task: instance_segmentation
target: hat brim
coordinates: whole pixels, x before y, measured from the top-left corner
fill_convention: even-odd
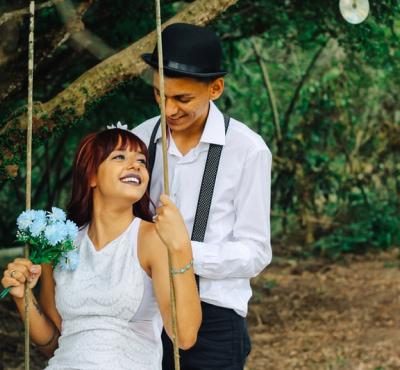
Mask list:
[[[183,71],[175,68],[171,68],[167,66],[163,66],[164,74],[168,77],[182,77],[205,78],[216,78],[225,76],[229,72],[223,71],[208,73],[202,73],[187,71]],[[146,53],[141,55],[142,59],[149,65],[154,69],[159,69],[158,61],[154,61],[152,58],[152,53]]]

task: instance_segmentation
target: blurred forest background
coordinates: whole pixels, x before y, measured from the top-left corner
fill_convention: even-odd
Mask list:
[[[182,21],[204,25],[216,31],[223,41],[225,68],[230,71],[226,78],[226,90],[217,103],[223,111],[244,122],[262,135],[273,153],[272,230],[274,251],[302,256],[318,255],[336,259],[346,253],[363,253],[370,249],[383,250],[400,245],[399,219],[400,209],[400,2],[396,0],[370,0],[370,15],[362,24],[348,24],[339,13],[339,0],[321,2],[312,0],[209,0],[183,1],[161,0],[162,22]],[[146,68],[138,55],[152,50],[155,42],[155,5],[153,0],[118,1],[114,0],[36,0],[34,60],[34,134],[32,208],[65,207],[69,198],[72,155],[78,141],[85,135],[119,121],[131,128],[159,112],[151,87],[141,75]],[[29,0],[0,1],[0,248],[14,247],[15,219],[25,207],[25,155],[28,66]]]
[[[216,103],[223,111],[244,122],[262,135],[273,153],[272,228],[273,263],[252,281],[253,292],[247,319],[253,347],[245,370],[286,369],[309,370],[400,369],[399,347],[400,343],[400,252],[400,0],[369,0],[370,11],[366,21],[356,25],[347,23],[339,12],[339,0],[200,0],[190,1],[160,0],[163,24],[180,21],[210,27],[221,37],[224,51],[223,67],[229,70],[224,94]],[[78,141],[89,132],[98,131],[119,121],[131,128],[159,112],[140,53],[152,51],[156,41],[155,0],[37,0],[35,13],[33,145],[32,208],[49,210],[53,205],[64,209],[70,195],[71,160]],[[0,249],[15,247],[16,217],[25,209],[28,70],[29,0],[0,0]],[[10,296],[0,301],[0,370],[24,369],[23,327]],[[32,347],[31,370],[43,369],[47,360]],[[6,265],[0,260],[0,277]]]

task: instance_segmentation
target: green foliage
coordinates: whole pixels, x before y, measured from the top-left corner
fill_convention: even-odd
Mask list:
[[[397,0],[370,1],[371,11],[366,21],[358,25],[347,24],[339,13],[338,1],[321,4],[312,0],[262,1],[241,0],[209,26],[222,37],[224,52],[223,67],[228,70],[224,94],[216,103],[230,115],[246,123],[264,138],[274,155],[272,203],[274,214],[283,215],[272,218],[272,229],[277,239],[293,233],[303,237],[304,253],[320,253],[335,258],[346,252],[362,253],[369,248],[383,249],[399,244],[400,179],[399,155],[400,143],[400,112],[398,106],[400,79],[400,6]],[[42,138],[34,143],[33,188],[33,208],[65,207],[69,197],[71,160],[76,145],[83,136],[118,121],[133,127],[158,112],[151,87],[143,79],[118,87],[114,92],[88,104],[89,113],[69,126],[60,126],[51,138],[44,131]],[[154,2],[149,0],[125,1],[98,0],[91,6],[82,19],[86,30],[99,39],[100,57],[71,41],[63,43],[39,63],[35,73],[34,101],[48,101],[88,70],[112,53],[118,52],[155,29]],[[11,64],[0,64],[0,75],[9,86],[25,79],[28,18],[24,16],[14,23],[11,31],[0,25],[0,45],[5,55],[21,53]],[[25,205],[25,175],[23,159],[15,163],[22,167],[17,180],[0,183],[0,246],[12,245],[16,218]],[[54,38],[64,26],[62,18],[53,6],[37,12],[35,51],[36,61],[54,44]],[[26,82],[3,100],[0,106],[1,127],[6,123],[11,112],[26,103]],[[173,1],[162,2],[163,21],[184,7],[187,2]],[[253,41],[259,45],[261,57],[269,77],[273,95],[267,90],[259,61],[255,55]],[[0,10],[4,12],[26,6],[19,2],[0,1]],[[15,138],[22,134],[16,130],[4,139],[3,146],[12,148]],[[270,104],[271,99],[275,101],[278,115],[277,123]],[[59,113],[61,121],[63,114],[75,114],[73,110]],[[74,1],[75,6],[83,2]]]
[[[372,248],[381,251],[385,250],[392,245],[399,245],[400,241],[400,232],[399,230],[400,218],[398,214],[399,205],[392,206],[377,199],[369,205],[366,204],[359,199],[355,199],[348,206],[348,212],[344,217],[348,222],[337,225],[330,231],[328,235],[320,237],[312,246],[313,253],[320,254],[335,259],[340,257],[344,253],[363,253]]]
[[[270,2],[254,3],[261,8],[251,16],[264,21],[258,22],[252,18],[245,26],[236,28],[234,35],[251,33],[250,28],[262,24],[264,28],[257,40],[261,45],[263,61],[269,74],[278,111],[282,139],[279,140],[271,108],[267,98],[269,94],[260,73],[261,67],[252,53],[250,40],[246,38],[224,46],[231,56],[228,66],[232,73],[226,77],[227,87],[223,103],[231,115],[237,117],[250,125],[264,137],[274,154],[272,204],[276,214],[284,214],[283,218],[273,218],[273,223],[282,222],[282,228],[272,227],[282,234],[304,234],[303,246],[313,252],[337,256],[344,252],[360,252],[372,248],[384,249],[400,242],[397,233],[398,220],[394,215],[399,212],[399,171],[398,164],[399,150],[398,139],[400,123],[395,102],[398,94],[399,46],[399,5],[394,2],[371,3],[371,14],[365,22],[356,26],[347,24],[340,15],[336,3],[317,8],[307,1],[290,1],[274,5]],[[249,2],[242,2],[234,16],[242,16]],[[296,229],[287,221],[294,213],[299,221]],[[339,225],[326,228],[314,226],[325,223]],[[373,214],[370,207],[377,211],[377,215],[365,219],[361,216]],[[361,199],[361,204],[355,203],[354,198]],[[359,218],[352,216],[360,213]],[[225,23],[223,30],[229,27]]]

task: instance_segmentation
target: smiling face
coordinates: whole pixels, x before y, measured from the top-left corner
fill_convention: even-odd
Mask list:
[[[121,147],[121,141],[117,146],[99,166],[96,174],[92,179],[91,184],[94,200],[101,201],[110,201],[116,205],[120,201],[128,205],[135,203],[141,199],[146,191],[147,186],[149,179],[149,175],[146,166],[146,155],[141,151],[140,147],[133,149],[129,146]]]
[[[183,77],[177,78],[164,77],[165,106],[166,112],[166,121],[171,131],[195,131],[202,130],[208,115],[209,107],[209,101],[219,98],[223,90],[224,81],[221,77],[211,82],[202,82],[192,78]],[[156,101],[160,104],[159,74],[154,70],[153,83]]]
[[[142,163],[144,159],[148,159],[148,151],[144,142],[130,131],[119,128],[114,128],[95,133],[90,134],[83,138],[76,149],[73,162],[73,176],[71,200],[67,206],[69,218],[81,227],[91,222],[94,209],[94,190],[96,187],[96,182],[105,181],[111,181],[111,178],[107,179],[105,175],[99,177],[99,169],[101,165],[107,160],[111,161],[111,154],[117,149],[122,149],[122,155],[125,157],[125,151],[140,154],[140,158],[136,159]],[[139,171],[134,169],[121,175],[117,175],[113,173],[113,178],[116,177],[113,193],[117,193],[117,186],[124,186],[123,195],[128,188],[134,190],[134,200],[130,199],[131,203],[141,196],[148,181],[148,173],[141,165]],[[147,191],[140,200],[133,204],[133,214],[138,217],[151,222],[152,217],[152,213],[150,209],[151,200]],[[115,163],[110,164],[116,167],[119,162],[127,159],[120,158],[114,160]],[[100,193],[96,190],[96,201],[101,198],[97,197]],[[123,177],[133,172],[134,176]],[[121,205],[126,206],[125,199]],[[141,183],[137,183],[138,175]],[[130,177],[134,181],[129,181]],[[105,163],[103,167],[109,164]],[[112,186],[110,189],[112,195]],[[100,175],[104,174],[100,171]],[[122,176],[123,180],[119,180]],[[136,186],[132,184],[136,182]]]

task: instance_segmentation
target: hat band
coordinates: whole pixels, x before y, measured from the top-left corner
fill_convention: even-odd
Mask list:
[[[204,73],[211,73],[209,70],[202,68],[185,64],[172,61],[165,59],[164,60],[164,67],[166,67],[173,70],[182,72],[197,73],[199,74]]]

